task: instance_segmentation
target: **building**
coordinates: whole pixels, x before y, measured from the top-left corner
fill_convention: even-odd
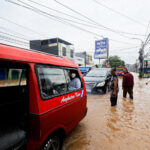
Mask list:
[[[74,49],[73,44],[70,43],[66,41],[59,38],[53,38],[53,39],[37,40],[31,40],[30,43],[30,49],[32,49],[44,52],[55,55],[64,57],[71,60],[74,60]]]
[[[84,64],[83,64],[79,66],[93,65],[94,65],[93,58],[93,57],[85,52],[77,52],[79,53],[75,53],[75,57],[84,59]]]
[[[85,59],[80,57],[75,56],[75,60],[74,58],[76,64],[79,66],[84,66],[85,62]]]
[[[94,65],[93,58],[91,55],[87,54],[86,57],[86,64],[89,65]]]

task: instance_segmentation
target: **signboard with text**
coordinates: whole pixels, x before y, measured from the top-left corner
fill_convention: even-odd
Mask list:
[[[109,45],[109,41],[108,38],[104,38],[104,39],[96,41],[95,42],[95,51],[94,58],[97,59],[104,59],[108,58]]]

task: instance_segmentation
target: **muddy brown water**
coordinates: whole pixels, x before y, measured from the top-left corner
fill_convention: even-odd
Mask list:
[[[129,99],[129,96],[125,99],[122,98],[122,92],[121,83],[123,79],[119,78],[119,83],[120,89],[118,97],[118,103],[117,107],[113,108],[110,107],[110,94],[108,93],[104,95],[88,95],[87,105],[88,107],[88,113],[86,117],[78,124],[68,136],[65,140],[64,147],[63,145],[63,150],[150,150],[150,83],[150,79],[138,79],[137,74],[134,74],[135,81],[134,94],[134,99],[133,101]],[[146,85],[147,80],[149,83]]]

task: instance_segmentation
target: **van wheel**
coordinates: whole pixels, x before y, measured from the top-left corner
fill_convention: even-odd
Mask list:
[[[60,136],[56,135],[51,136],[46,142],[45,145],[44,145],[42,150],[61,150],[62,146],[62,142],[63,140]]]

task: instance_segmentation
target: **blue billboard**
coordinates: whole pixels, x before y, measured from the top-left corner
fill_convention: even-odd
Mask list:
[[[95,51],[94,58],[97,59],[104,59],[108,58],[109,43],[109,42],[108,38],[104,38],[104,39],[96,41],[95,42]]]

